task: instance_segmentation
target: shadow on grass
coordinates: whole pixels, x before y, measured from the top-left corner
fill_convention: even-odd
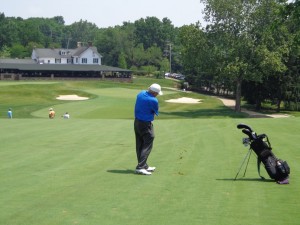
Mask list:
[[[236,178],[238,179],[230,178],[225,178],[221,179],[215,179],[218,181],[250,181],[254,182],[252,181],[265,182],[276,182],[273,180],[269,179],[253,178]]]
[[[106,171],[110,173],[125,174],[136,174],[135,171],[136,170],[123,169],[125,170],[108,170]]]
[[[236,112],[230,109],[224,107],[220,107],[217,109],[200,109],[196,110],[176,111],[171,112],[173,111],[168,112],[164,111],[160,111],[160,115],[163,116],[165,116],[167,118],[177,117],[194,118],[206,118],[221,117],[240,118],[246,118],[249,116],[245,113],[242,113]]]

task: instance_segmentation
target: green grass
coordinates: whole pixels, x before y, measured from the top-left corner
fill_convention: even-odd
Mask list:
[[[2,120],[0,164],[1,224],[39,225],[44,224],[132,224],[166,224],[207,224],[211,225],[242,224],[298,224],[300,217],[298,213],[299,205],[298,197],[299,183],[297,179],[299,172],[299,159],[297,126],[299,118],[273,120],[269,119],[213,119],[159,120],[155,121],[156,136],[155,145],[149,161],[153,165],[157,166],[157,171],[150,177],[140,176],[133,173],[136,162],[132,121],[104,119],[88,120],[83,119],[57,120],[34,120],[30,119]],[[258,179],[254,157],[250,161],[246,179],[232,181],[247,151],[240,142],[243,134],[234,127],[241,122],[249,124],[259,131],[267,133],[277,155],[288,161],[292,169],[291,185],[281,186],[268,182],[263,182]],[[280,218],[275,216],[280,212]]]
[[[222,104],[223,103],[214,97],[192,93],[179,92],[172,89],[178,85],[175,81],[163,79],[135,78],[132,83],[122,83],[94,81],[52,82],[0,82],[0,118],[6,118],[7,109],[12,107],[14,118],[48,118],[48,108],[53,107],[59,117],[68,111],[73,118],[106,119],[132,119],[134,103],[136,95],[140,90],[145,89],[152,83],[156,82],[160,83],[163,88],[164,96],[159,96],[160,110],[160,119],[167,119],[200,118],[234,118],[247,117],[247,115],[242,113],[236,113]],[[202,99],[202,103],[194,105],[186,104],[182,104],[166,103],[165,100],[171,99],[185,97]],[[89,97],[89,101],[63,101],[55,99],[60,95],[69,95],[74,94],[85,97]],[[284,112],[296,116],[300,116],[299,112]]]
[[[176,86],[176,82],[163,79],[157,80],[141,78],[136,78],[133,83],[97,82],[85,82],[83,81],[73,82],[6,82],[0,83],[0,118],[6,118],[6,113],[8,108],[12,108],[14,118],[48,118],[48,109],[52,106],[59,117],[66,112],[69,112],[72,118],[103,119],[132,119],[135,99],[138,92],[149,87],[152,82],[159,82],[163,88],[164,95],[159,97],[161,119],[182,118],[220,118],[229,117],[233,118],[240,117],[246,117],[246,115],[241,113],[236,113],[226,107],[217,98],[197,94],[180,92],[169,89]],[[186,104],[181,104],[167,103],[164,101],[172,98],[186,97],[203,99],[203,103],[194,105]],[[70,94],[76,94],[90,99],[86,101],[63,101],[55,99],[60,95],[68,95]]]
[[[5,118],[0,119],[1,124],[0,135],[0,197],[1,201],[0,224],[9,225],[55,225],[78,224],[166,225],[198,224],[215,225],[280,225],[284,224],[295,225],[300,222],[299,207],[299,158],[298,143],[299,117],[279,119],[245,119],[243,114],[235,114],[224,108],[217,99],[193,94],[191,96],[204,99],[204,103],[197,106],[177,105],[166,104],[163,99],[184,96],[188,94],[165,90],[166,95],[160,97],[161,114],[154,122],[156,137],[153,150],[149,159],[149,164],[158,168],[151,177],[133,174],[136,162],[132,114],[135,96],[141,88],[130,84],[106,84],[70,82],[62,83],[25,84],[22,88],[39,92],[41,96],[61,94],[63,90],[71,94],[79,94],[91,97],[88,101],[62,103],[51,98],[40,101],[37,97],[32,97],[32,112],[28,111],[28,117],[9,120]],[[242,179],[243,169],[237,181],[233,180],[248,149],[242,145],[241,140],[245,135],[235,127],[239,123],[249,124],[256,132],[268,134],[275,154],[288,162],[291,167],[290,185],[280,185],[258,179],[255,156],[250,158],[246,177]],[[3,88],[17,88],[18,85],[5,85],[1,82],[1,110],[5,111],[9,104],[20,111],[24,109],[25,101],[30,104],[30,99],[22,101],[12,98],[10,102],[2,101]],[[69,121],[58,118],[52,120],[46,119],[49,106],[54,106],[59,115],[68,109],[72,117]],[[35,89],[38,85],[47,86],[49,90],[39,88]],[[17,96],[18,88],[10,94]],[[144,84],[150,81],[136,81]],[[267,176],[263,168],[262,175]],[[24,113],[18,112],[21,118]]]

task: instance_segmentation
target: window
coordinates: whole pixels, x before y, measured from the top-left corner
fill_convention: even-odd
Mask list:
[[[83,64],[87,64],[87,58],[82,58],[82,62]]]
[[[98,64],[99,60],[98,58],[93,58],[93,62],[94,64]]]

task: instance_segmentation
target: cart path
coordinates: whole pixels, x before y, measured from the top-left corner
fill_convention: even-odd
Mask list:
[[[285,114],[264,114],[257,112],[252,111],[244,109],[241,109],[242,112],[246,113],[252,118],[286,118],[290,116],[291,115]],[[234,111],[235,104],[235,100],[231,99],[217,97],[218,99],[222,101],[224,105],[228,107],[233,109]]]

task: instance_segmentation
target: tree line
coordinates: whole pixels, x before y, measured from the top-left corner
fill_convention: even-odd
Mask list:
[[[0,13],[0,57],[23,58],[31,57],[33,47],[40,48],[76,48],[78,42],[87,43],[92,42],[97,48],[100,54],[103,55],[103,64],[120,67],[126,69],[131,69],[135,71],[144,71],[151,73],[158,71],[167,71],[170,67],[167,55],[170,55],[169,44],[178,42],[175,37],[178,37],[179,28],[176,28],[169,19],[165,18],[161,21],[155,17],[142,18],[132,23],[128,22],[124,22],[122,26],[118,26],[105,28],[99,28],[94,24],[87,21],[81,20],[70,25],[65,25],[64,17],[58,16],[51,18],[35,18],[23,19],[19,17],[5,17],[5,13]],[[181,70],[180,60],[174,57],[173,66],[175,70]],[[175,47],[173,54],[177,51]]]
[[[274,0],[199,0],[205,5],[204,9],[206,24],[202,26],[201,22],[176,28],[168,18],[160,20],[155,17],[142,18],[133,22],[125,22],[120,26],[104,28],[98,28],[95,24],[82,20],[66,26],[62,15],[51,18],[35,18],[23,19],[19,17],[5,17],[5,13],[0,13],[0,58],[23,58],[30,57],[33,48],[75,48],[78,42],[92,42],[103,56],[103,64],[132,70],[136,73],[147,74],[153,74],[159,77],[170,71],[185,74],[186,80],[194,90],[207,91],[217,94],[224,94],[233,93],[236,99],[235,111],[239,111],[242,99],[255,106],[258,111],[267,103],[275,106],[278,112],[282,108],[292,110],[299,110],[300,67],[300,7],[300,1]]]
[[[198,26],[187,26],[180,32],[182,43],[182,63],[187,74],[193,74],[190,78],[197,87],[211,89],[218,93],[223,92],[234,92],[236,100],[235,110],[240,112],[242,99],[255,106],[259,111],[265,103],[272,105],[279,111],[283,107],[290,110],[299,110],[300,68],[300,29],[299,25],[300,19],[300,1],[268,0],[200,0],[205,6],[205,18],[208,24],[204,29]]]

